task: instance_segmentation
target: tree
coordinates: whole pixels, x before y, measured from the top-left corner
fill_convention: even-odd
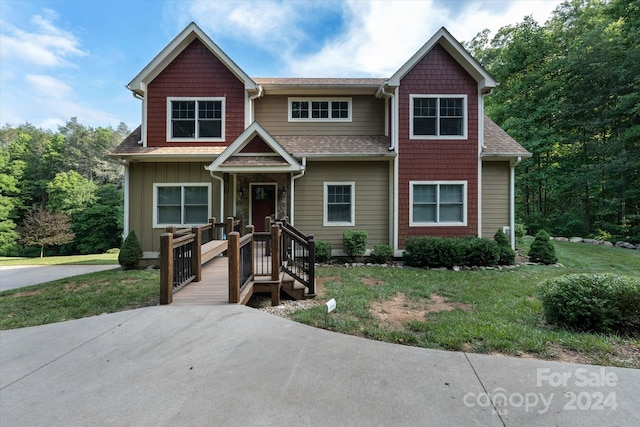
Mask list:
[[[13,251],[18,236],[15,230],[16,226],[12,218],[19,192],[17,185],[17,178],[18,172],[12,168],[9,162],[9,155],[8,151],[0,147],[0,254],[5,255]]]
[[[544,230],[540,230],[536,235],[534,241],[531,245],[528,255],[531,261],[546,264],[553,264],[557,262],[557,257],[555,252],[555,248],[550,240],[550,236]]]
[[[96,195],[97,185],[83,177],[72,169],[71,171],[58,173],[52,181],[47,184],[47,191],[49,195],[48,207],[55,212],[62,212],[72,214],[81,211],[95,203],[96,199]]]
[[[112,248],[120,248],[122,241],[122,223],[123,213],[121,208],[123,203],[122,192],[117,189],[114,184],[106,184],[98,188],[96,193],[97,199],[95,204],[77,213],[72,216],[73,224],[73,230],[76,236],[75,242],[77,251],[82,254],[97,253],[103,253]]]
[[[71,229],[70,219],[68,215],[61,213],[55,213],[40,207],[28,213],[24,220],[24,225],[20,228],[21,242],[26,246],[40,246],[40,257],[44,257],[44,251],[45,247],[59,245],[72,242],[75,236]]]

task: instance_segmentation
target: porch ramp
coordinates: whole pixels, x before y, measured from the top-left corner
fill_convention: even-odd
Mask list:
[[[193,282],[174,293],[173,298],[172,305],[185,306],[218,305],[228,304],[228,258],[225,256],[217,256],[202,266],[202,280],[199,282]]]

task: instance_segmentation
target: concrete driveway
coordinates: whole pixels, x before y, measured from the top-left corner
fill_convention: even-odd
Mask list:
[[[118,265],[66,265],[44,266],[43,265],[29,266],[19,265],[21,266],[0,266],[0,291],[38,284],[63,278],[111,269],[115,269],[121,267]]]
[[[423,349],[379,342],[313,328],[242,306],[224,305],[187,307],[157,306],[60,323],[0,332],[0,424],[4,426],[304,426],[550,426],[640,425],[640,370],[603,367]]]

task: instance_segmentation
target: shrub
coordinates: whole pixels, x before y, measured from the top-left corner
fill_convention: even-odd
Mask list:
[[[347,256],[353,261],[360,260],[364,255],[366,251],[368,236],[367,232],[363,230],[345,230],[343,233],[343,240],[344,250]]]
[[[315,254],[317,262],[326,262],[330,260],[332,256],[332,247],[330,243],[331,242],[319,240],[315,242]]]
[[[516,247],[521,248],[524,244],[524,237],[526,233],[526,229],[525,225],[520,223],[516,223],[515,226],[515,231],[514,229]]]
[[[374,245],[373,249],[370,254],[371,262],[379,264],[383,264],[389,261],[393,258],[393,249],[389,245],[383,244],[378,245]]]
[[[558,261],[553,244],[551,243],[549,235],[544,230],[540,230],[536,235],[534,241],[531,245],[528,255],[531,261],[546,264],[553,264]]]
[[[439,267],[468,266],[486,266],[495,265],[499,256],[499,250],[496,243],[487,239],[473,238],[442,238],[425,236],[409,238],[405,243],[405,250],[403,254],[403,260],[408,265],[416,267]]]
[[[516,253],[511,247],[511,245],[505,233],[499,228],[494,235],[494,240],[498,246],[499,252],[499,256],[498,263],[501,265],[509,265],[514,264],[515,260]]]
[[[119,253],[118,257],[118,261],[124,270],[136,269],[138,265],[138,261],[142,258],[143,254],[140,243],[134,231],[131,231],[126,238]]]
[[[610,274],[572,274],[549,279],[541,283],[538,292],[547,321],[553,324],[584,331],[607,332],[614,331],[632,334],[640,333],[640,281],[627,277]]]

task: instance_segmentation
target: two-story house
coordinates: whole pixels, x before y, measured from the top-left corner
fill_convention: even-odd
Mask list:
[[[514,217],[514,167],[529,153],[483,114],[483,99],[498,83],[443,27],[390,78],[252,78],[235,64],[196,24],[191,23],[127,85],[142,104],[142,124],[111,153],[125,164],[125,232],[135,230],[147,258],[158,257],[160,235],[168,225],[180,227],[203,224],[212,216],[222,219],[232,216],[241,218],[261,229],[266,215],[286,216],[298,228],[332,244],[336,255],[342,252],[342,234],[345,229],[367,230],[370,248],[377,244],[389,244],[399,256],[406,238],[419,235],[492,237],[498,228],[508,230],[513,243]]]

